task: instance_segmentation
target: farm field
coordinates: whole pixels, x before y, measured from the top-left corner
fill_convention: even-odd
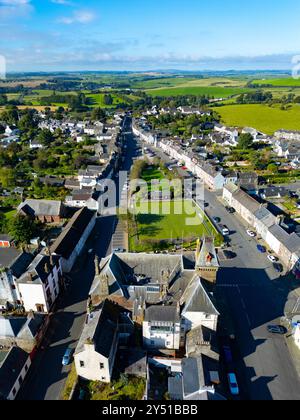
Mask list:
[[[253,127],[267,134],[271,135],[276,131],[280,129],[296,130],[300,130],[300,105],[292,105],[291,108],[285,111],[280,109],[279,107],[271,107],[264,105],[250,104],[252,105],[231,105],[212,108],[221,115],[222,120],[226,125],[238,127],[243,127],[248,126]]]
[[[146,94],[153,96],[171,97],[172,96],[182,96],[189,95],[200,96],[204,95],[217,98],[227,98],[236,95],[240,95],[240,94],[249,92],[249,89],[245,88],[219,87],[205,86],[179,87],[166,88],[158,89],[154,89],[146,90]]]
[[[287,78],[282,77],[282,78],[271,79],[267,79],[253,80],[252,82],[253,84],[262,85],[270,85],[274,87],[299,87],[300,89],[300,79],[295,79],[291,77],[285,77]]]

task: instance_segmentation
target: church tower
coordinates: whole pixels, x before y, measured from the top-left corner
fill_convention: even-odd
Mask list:
[[[196,258],[196,265],[195,267],[196,271],[202,279],[212,284],[216,284],[218,271],[220,267],[214,244],[214,239],[210,237],[204,237],[201,245],[199,239],[197,243]]]

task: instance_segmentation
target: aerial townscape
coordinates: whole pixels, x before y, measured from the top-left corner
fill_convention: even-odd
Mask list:
[[[249,33],[237,37],[241,23],[216,47],[223,35],[203,23],[202,34],[190,32],[197,17],[214,13],[215,7],[188,0],[192,12],[181,16],[177,0],[172,2],[177,12],[169,19],[166,4],[156,22],[150,6],[125,5],[117,0],[113,7],[95,5],[93,1],[45,1],[43,7],[34,0],[0,1],[0,26],[15,28],[0,39],[0,138],[0,400],[135,401],[191,402],[255,400],[300,400],[300,77],[297,60],[285,51],[296,51],[296,45],[284,35],[277,51],[256,21],[261,34],[248,43]],[[277,20],[287,32],[295,18],[281,13],[279,2],[274,1],[272,24],[266,23],[266,32]],[[228,3],[237,7],[235,19],[244,13],[235,0],[230,0],[220,7],[230,21]],[[177,37],[180,20],[191,19],[183,24],[181,37]],[[209,51],[196,45],[206,38]],[[288,0],[289,6],[300,9],[295,0]],[[267,45],[272,54],[262,55]],[[110,25],[114,15],[117,31]],[[224,51],[217,57],[212,49]]]

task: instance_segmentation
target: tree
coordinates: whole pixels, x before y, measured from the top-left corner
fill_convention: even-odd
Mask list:
[[[26,216],[26,217],[19,215],[18,215],[10,221],[9,226],[9,232],[13,238],[18,242],[16,243],[24,244],[28,244],[31,239],[37,234],[38,230],[38,226],[36,222],[32,219]]]
[[[94,121],[99,121],[105,123],[106,121],[106,113],[103,109],[99,108],[95,108],[92,112],[91,115],[91,119]]]
[[[272,163],[268,165],[267,170],[272,173],[277,173],[278,171],[278,166],[274,163]]]
[[[38,136],[38,140],[41,141],[42,144],[46,146],[50,146],[54,139],[54,137],[51,131],[47,129],[42,129]]]
[[[249,133],[244,133],[240,135],[238,145],[240,149],[247,150],[252,148],[253,146],[253,138],[251,134]]]
[[[113,104],[113,99],[112,95],[108,94],[107,94],[105,95],[104,96],[104,104],[108,106],[114,105]]]
[[[0,182],[3,188],[9,188],[14,186],[15,184],[15,172],[13,169],[5,167],[1,167],[3,168],[0,168]]]
[[[0,212],[0,233],[2,233],[2,234],[7,232],[7,220],[4,213]]]

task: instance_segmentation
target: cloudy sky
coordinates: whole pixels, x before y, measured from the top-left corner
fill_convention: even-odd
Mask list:
[[[145,2],[138,0],[0,0],[0,54],[6,58],[8,71],[99,70],[142,70],[165,69],[203,70],[250,69],[290,69],[292,56],[300,53],[300,27],[299,23],[300,7],[300,0],[243,0],[184,0],[154,0]]]

